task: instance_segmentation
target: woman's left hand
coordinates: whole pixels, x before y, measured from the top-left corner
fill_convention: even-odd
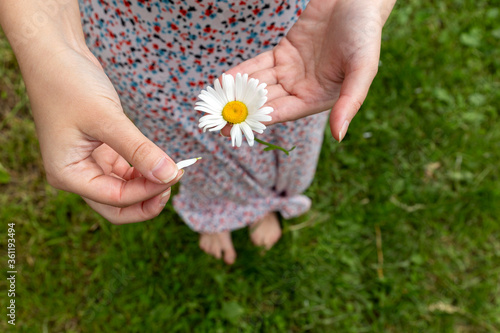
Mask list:
[[[359,1],[341,0],[335,1],[311,0],[299,19],[274,49],[242,63],[228,71],[227,74],[245,73],[268,84],[268,99],[266,106],[273,107],[272,121],[265,123],[267,125],[294,120],[331,109],[330,126],[333,136],[340,142],[345,135],[349,124],[358,111],[365,99],[369,88],[378,70],[382,28],[394,5],[395,0],[365,0]],[[228,134],[228,128],[224,128],[223,133]]]

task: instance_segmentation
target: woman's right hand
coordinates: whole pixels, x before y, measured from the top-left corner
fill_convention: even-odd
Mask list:
[[[24,44],[17,44],[10,38],[21,68],[31,104],[48,182],[55,187],[81,195],[90,206],[109,221],[118,224],[149,220],[160,213],[170,196],[170,187],[178,181],[182,175],[173,161],[158,147],[143,135],[124,113],[116,91],[97,60],[90,52],[84,43],[77,2],[60,1],[61,5],[51,14],[55,15],[36,31],[37,35]],[[16,36],[19,27],[43,10],[38,1],[29,0],[22,3],[6,0],[1,6],[0,22],[8,37]]]
[[[96,59],[88,51],[83,54],[68,48],[59,50],[49,57],[42,59],[29,75],[28,91],[35,120],[48,181],[54,187],[81,195],[90,206],[112,223],[124,223],[148,220],[159,214],[170,196],[170,187],[178,181],[182,173],[171,159],[158,147],[144,136],[123,112],[117,93]]]

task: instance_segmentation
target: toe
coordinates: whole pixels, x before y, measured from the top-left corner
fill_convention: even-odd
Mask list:
[[[230,232],[229,231],[227,232],[221,233],[219,238],[220,240],[221,247],[224,253],[224,259],[225,263],[230,265],[234,263],[236,258],[236,252],[233,245]]]
[[[279,239],[281,238],[282,234],[281,228],[278,228],[273,234],[268,243],[268,246],[271,247],[278,242]]]
[[[258,233],[260,234],[255,235],[254,233],[251,237],[252,243],[256,246],[263,246],[265,244],[265,240],[262,234]]]
[[[210,254],[214,256],[217,259],[221,259],[222,255],[222,250],[219,243],[218,242],[214,242],[211,247],[210,250]]]
[[[270,213],[257,222],[251,226],[250,231],[251,232],[250,237],[252,241],[256,246],[263,247],[267,250],[271,249],[274,244],[281,238],[282,233],[280,225],[276,213]]]
[[[224,250],[224,262],[229,265],[235,264],[234,263],[236,259],[236,253],[234,249],[230,249],[232,250]]]
[[[205,234],[201,234],[200,237],[199,241],[199,245],[200,249],[201,249],[206,252],[207,250],[207,235]]]

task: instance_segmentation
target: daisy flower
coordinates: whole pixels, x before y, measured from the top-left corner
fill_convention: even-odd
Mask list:
[[[228,123],[233,125],[230,133],[233,148],[235,145],[240,148],[242,141],[242,135],[243,133],[250,147],[253,146],[255,138],[253,132],[262,133],[266,126],[260,122],[272,120],[270,114],[274,109],[270,107],[263,107],[267,100],[267,92],[265,83],[259,84],[259,80],[252,78],[248,79],[248,74],[242,75],[238,73],[235,78],[231,75],[222,74],[222,87],[219,79],[214,80],[214,88],[209,86],[206,90],[202,90],[199,96],[200,101],[196,103],[195,110],[208,113],[199,119],[199,126],[204,132],[208,129],[210,131],[219,131]]]

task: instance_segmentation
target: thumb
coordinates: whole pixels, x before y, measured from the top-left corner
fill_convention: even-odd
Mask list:
[[[120,155],[144,176],[144,177],[153,182],[162,184],[171,182],[177,175],[179,170],[174,161],[161,149],[140,132],[140,131],[123,112],[118,112],[111,114],[108,112],[104,112],[106,119],[102,120],[102,115],[100,115],[99,128],[88,131],[91,136],[108,145]]]
[[[330,117],[330,126],[333,137],[337,139],[340,143],[345,136],[350,123],[359,110],[367,95],[370,86],[377,72],[377,66],[374,70],[368,70],[364,68],[348,73],[343,81],[339,97],[333,107]]]

